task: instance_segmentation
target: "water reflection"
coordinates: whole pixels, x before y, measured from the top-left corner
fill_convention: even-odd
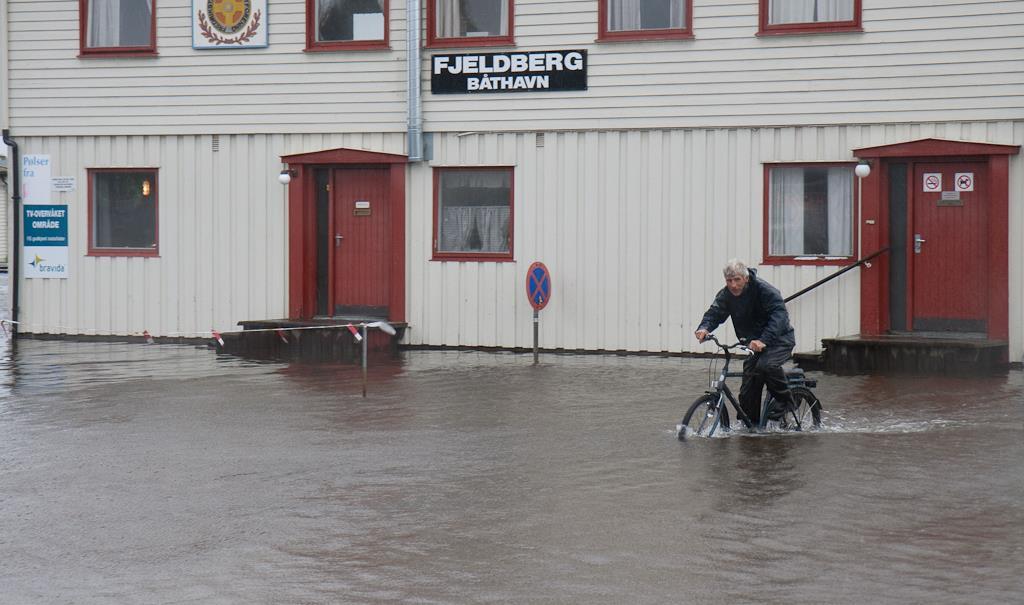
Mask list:
[[[395,362],[370,365],[367,398],[361,396],[361,368],[347,364],[251,363],[188,346],[25,341],[0,361],[0,523],[4,528],[4,600],[12,602],[469,602],[706,603],[1018,602],[1024,594],[1024,509],[1023,378],[1019,371],[997,379],[820,377],[818,392],[831,416],[822,432],[745,436],[677,442],[673,425],[706,382],[706,363],[699,360],[549,355],[535,368],[529,355],[411,351]]]
[[[719,455],[712,456],[708,480],[717,479],[721,508],[741,514],[761,515],[765,509],[774,505],[777,500],[801,488],[805,484],[800,474],[809,470],[801,467],[793,457],[796,440],[790,436],[765,435],[761,436],[736,433],[734,437],[724,440]]]

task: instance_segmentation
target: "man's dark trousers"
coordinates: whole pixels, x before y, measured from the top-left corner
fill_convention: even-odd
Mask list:
[[[744,362],[743,370],[744,374],[739,396],[739,401],[745,413],[755,424],[759,424],[760,420],[761,394],[765,386],[777,401],[775,405],[784,404],[792,406],[792,398],[782,366],[791,356],[794,347],[782,346],[769,346],[757,354],[749,356]]]

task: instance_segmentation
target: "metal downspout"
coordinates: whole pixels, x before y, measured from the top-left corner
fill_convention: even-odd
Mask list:
[[[408,115],[407,136],[408,158],[409,162],[417,162],[423,160],[422,125],[421,74],[421,4],[420,0],[407,0],[407,109]]]
[[[19,304],[20,243],[20,226],[21,178],[22,168],[20,162],[18,145],[9,135],[9,129],[3,128],[2,133],[3,142],[11,148],[11,153],[9,157],[8,171],[13,209],[12,216],[12,225],[13,235],[11,243],[11,261],[9,265],[9,290],[11,294],[11,310],[12,332],[16,332],[17,328]]]

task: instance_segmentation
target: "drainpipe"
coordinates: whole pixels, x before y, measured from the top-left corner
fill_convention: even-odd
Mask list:
[[[11,259],[9,273],[9,290],[11,294],[11,311],[12,333],[17,330],[19,302],[20,244],[20,229],[19,229],[21,214],[20,204],[21,200],[21,177],[22,169],[20,161],[18,145],[9,135],[9,129],[4,128],[2,132],[2,141],[12,149],[9,157],[8,170],[12,203],[13,207],[12,218],[13,235],[10,247],[11,253]]]
[[[421,82],[421,4],[420,0],[407,0],[407,98],[408,125],[407,136],[408,158],[409,162],[417,162],[423,160]]]

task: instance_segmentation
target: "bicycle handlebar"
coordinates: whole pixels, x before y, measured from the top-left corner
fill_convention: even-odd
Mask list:
[[[749,352],[753,352],[753,350],[749,348],[743,340],[731,345],[722,344],[713,334],[708,334],[702,342],[706,342],[710,341],[717,345],[720,348],[726,351],[736,349]]]

